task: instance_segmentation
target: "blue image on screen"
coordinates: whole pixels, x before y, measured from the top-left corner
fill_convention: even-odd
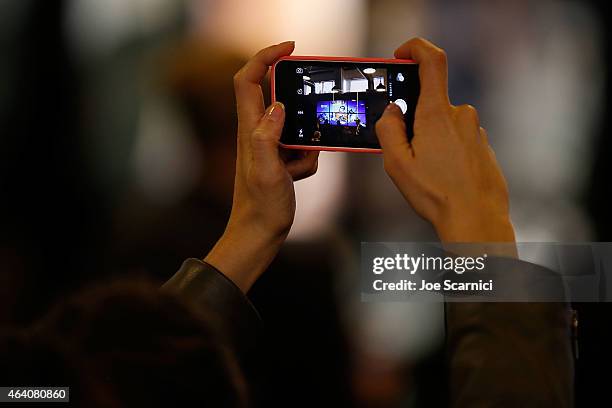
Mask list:
[[[356,113],[366,113],[365,110],[365,102],[363,101],[351,100],[352,101],[347,101],[347,111],[349,114]]]
[[[346,101],[342,100],[336,100],[334,101],[321,101],[317,103],[317,119],[320,124],[324,124],[327,120],[329,125],[344,126],[357,126],[357,117],[360,121],[359,126],[366,126],[365,103],[366,102],[353,100]]]
[[[346,113],[340,112],[332,112],[331,116],[331,124],[336,125],[347,125],[348,123],[348,116]]]
[[[364,126],[366,125],[365,114],[351,114],[350,116],[349,114],[349,119],[348,126],[357,126],[357,119],[359,119],[359,124],[360,126]]]
[[[317,104],[317,113],[328,113],[330,110],[330,101],[322,101]]]
[[[342,100],[338,100],[334,101],[331,101],[330,110],[333,113],[343,113],[343,114],[347,113],[347,109],[346,102]]]
[[[349,100],[351,101],[347,101],[347,113],[352,114],[357,113],[357,101],[355,100]]]

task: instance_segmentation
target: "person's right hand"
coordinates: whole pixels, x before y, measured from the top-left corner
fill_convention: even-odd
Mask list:
[[[406,199],[420,215],[432,223],[442,242],[514,242],[514,233],[509,214],[509,202],[507,185],[488,141],[486,131],[480,127],[477,111],[470,105],[454,106],[450,104],[447,89],[447,61],[445,52],[428,41],[417,38],[405,43],[394,52],[397,58],[413,59],[419,64],[420,94],[415,114],[413,140],[409,143],[401,110],[393,103],[389,104],[380,120],[376,123],[376,133],[382,147],[385,170]]]
[[[225,232],[204,260],[218,269],[230,279],[245,293],[265,270],[276,255],[290,230],[296,210],[294,182],[310,176],[316,172],[318,164],[318,152],[285,151],[279,144],[285,118],[284,105],[277,101],[266,109],[260,84],[272,64],[283,56],[290,55],[294,48],[294,42],[288,41],[261,50],[235,75],[234,79],[238,118],[236,171],[232,209]]]

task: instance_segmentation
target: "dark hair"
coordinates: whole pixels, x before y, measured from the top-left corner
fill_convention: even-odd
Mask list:
[[[86,290],[57,306],[47,317],[31,328],[4,334],[0,342],[2,372],[0,383],[13,386],[70,386],[70,400],[75,406],[102,407],[147,406],[151,407],[188,406],[246,407],[246,389],[242,374],[231,351],[221,339],[213,319],[196,311],[170,294],[160,293],[157,287],[149,282],[140,280],[115,282]]]

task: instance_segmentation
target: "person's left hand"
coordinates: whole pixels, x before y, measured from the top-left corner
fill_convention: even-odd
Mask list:
[[[318,151],[288,151],[280,148],[279,144],[285,117],[284,106],[278,102],[265,109],[262,91],[260,84],[271,65],[282,56],[291,54],[294,48],[294,42],[285,42],[261,50],[234,76],[234,83],[238,115],[238,142],[235,184],[232,211],[225,233],[205,259],[209,263],[221,271],[246,292],[273,259],[287,235],[293,222],[296,204],[293,182],[316,173],[318,162]]]

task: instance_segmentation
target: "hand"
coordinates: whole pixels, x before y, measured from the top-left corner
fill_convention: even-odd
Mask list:
[[[414,59],[419,65],[420,93],[415,115],[413,140],[409,143],[401,110],[394,104],[390,104],[376,125],[376,130],[383,152],[385,170],[406,199],[420,215],[432,223],[442,241],[447,242],[514,242],[514,233],[509,214],[509,202],[507,186],[493,151],[488,143],[486,131],[480,127],[477,111],[471,105],[454,106],[449,103],[447,87],[447,61],[445,52],[424,39],[412,39],[398,48],[395,53],[396,58]]]
[[[280,57],[291,54],[294,48],[294,42],[286,42],[261,50],[235,75],[234,82],[238,116],[238,142],[233,204],[227,228],[222,237],[204,260],[221,271],[246,292],[274,258],[287,235],[293,222],[295,211],[295,196],[293,182],[316,173],[318,162],[318,151],[286,151],[280,148],[279,143],[285,117],[284,106],[278,102],[265,109],[262,92],[260,84],[271,65]]]

